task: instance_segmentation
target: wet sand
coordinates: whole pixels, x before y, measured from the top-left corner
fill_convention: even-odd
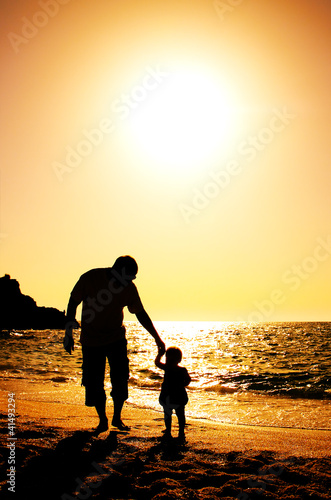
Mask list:
[[[164,428],[162,413],[126,404],[123,413],[123,419],[130,427],[130,431],[119,431],[113,427],[96,437],[91,431],[98,424],[93,408],[84,407],[79,394],[72,394],[71,402],[65,402],[56,396],[64,389],[54,387],[49,392],[45,386],[21,381],[15,381],[16,403],[15,459],[16,463],[15,480],[15,493],[8,491],[9,484],[7,480],[9,452],[8,443],[7,394],[13,387],[12,381],[0,383],[1,421],[0,443],[2,460],[0,481],[2,498],[69,499],[75,498],[120,499],[212,499],[216,498],[259,499],[330,499],[331,484],[330,431],[258,427],[219,424],[197,419],[187,419],[186,442],[164,441],[162,432]],[[173,435],[177,434],[177,425],[173,425]],[[112,409],[109,403],[108,414],[111,418]]]

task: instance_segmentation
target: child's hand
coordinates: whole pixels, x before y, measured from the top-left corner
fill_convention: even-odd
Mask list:
[[[164,346],[159,345],[158,348],[158,353],[155,359],[155,365],[159,368],[163,370],[165,369],[165,364],[161,362],[161,358],[165,353],[165,346],[163,345]]]

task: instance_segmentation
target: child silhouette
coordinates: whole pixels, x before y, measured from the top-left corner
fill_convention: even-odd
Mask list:
[[[184,442],[185,438],[184,428],[185,426],[185,406],[188,401],[187,393],[185,387],[189,385],[191,378],[187,371],[187,369],[178,365],[182,359],[182,353],[180,349],[176,347],[169,347],[166,352],[166,360],[165,364],[160,361],[163,354],[162,350],[159,350],[157,357],[155,359],[155,365],[165,372],[160,394],[159,401],[164,411],[164,418],[166,429],[164,437],[167,438],[171,438],[171,429],[172,411],[174,409],[178,419],[179,430],[178,439]]]

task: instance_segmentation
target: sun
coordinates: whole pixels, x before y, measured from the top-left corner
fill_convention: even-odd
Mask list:
[[[176,71],[170,75],[166,82],[153,92],[139,108],[130,118],[129,126],[134,151],[139,151],[155,168],[162,167],[168,171],[179,170],[184,173],[200,168],[214,158],[230,141],[236,124],[236,102],[232,91],[216,79],[207,74],[196,71]]]

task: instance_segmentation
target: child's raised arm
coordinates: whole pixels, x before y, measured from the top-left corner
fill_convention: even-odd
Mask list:
[[[159,368],[163,370],[165,370],[165,364],[160,361],[163,354],[161,349],[159,349],[158,353],[155,359],[155,365]]]

